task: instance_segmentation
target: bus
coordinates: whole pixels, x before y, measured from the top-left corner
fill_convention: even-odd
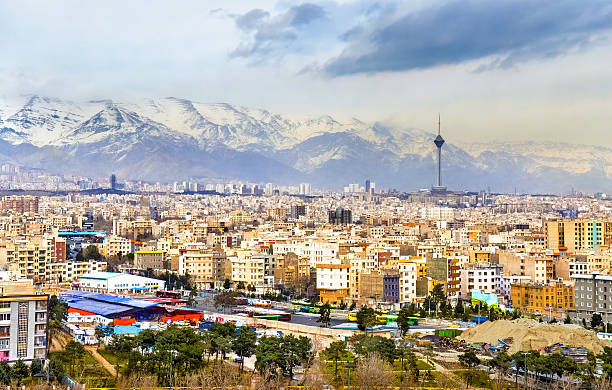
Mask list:
[[[377,314],[376,318],[377,320],[377,324],[385,324],[397,322],[397,315],[385,314]],[[409,317],[408,325],[413,326],[418,325],[418,317]],[[357,313],[353,312],[348,314],[348,320],[352,322],[357,322]]]
[[[303,306],[299,307],[299,312],[306,313],[310,313],[314,314],[319,312],[318,308],[314,307],[306,306]]]
[[[164,298],[181,299],[183,294],[179,291],[171,291],[159,290],[157,291],[156,292],[156,297]]]

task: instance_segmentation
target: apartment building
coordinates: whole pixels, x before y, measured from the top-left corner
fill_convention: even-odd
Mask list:
[[[461,276],[460,272],[459,259],[455,258],[450,258],[438,256],[437,254],[431,253],[426,255],[427,273],[428,278],[445,283],[445,291],[449,300],[456,301],[459,297],[461,285]]]
[[[399,302],[402,306],[414,303],[417,297],[418,264],[409,259],[400,259],[398,263],[399,285]]]
[[[574,287],[566,284],[560,281],[556,281],[549,284],[517,284],[511,286],[511,298],[513,307],[532,313],[538,312],[543,314],[546,313],[559,316],[563,313],[574,309]]]
[[[320,302],[324,303],[328,302],[333,305],[336,305],[347,301],[349,297],[350,277],[350,264],[343,264],[338,263],[334,264],[316,264],[316,287],[319,293]]]
[[[196,284],[198,288],[203,290],[220,288],[225,280],[226,262],[225,253],[208,249],[200,245],[191,245],[184,248],[179,251],[180,255],[178,258],[178,273],[182,275],[188,274],[192,277],[192,281]]]
[[[481,264],[460,270],[460,287],[459,298],[466,300],[470,299],[473,290],[478,290],[482,293],[487,294],[495,294],[499,293],[498,288],[500,278],[503,277],[503,267],[499,265],[487,265]]]
[[[48,333],[47,329],[48,321],[48,295],[38,293],[31,282],[17,281],[2,281],[0,285],[0,361],[14,362],[20,359],[24,361],[31,361],[35,359],[46,359],[48,352]]]
[[[165,254],[163,251],[151,250],[148,251],[145,250],[135,251],[134,256],[134,268],[146,270],[148,269],[157,270],[163,270],[167,269]]]
[[[0,265],[4,266],[11,271],[18,271],[22,279],[31,279],[37,281],[42,281],[45,279],[47,260],[47,251],[40,239],[36,242],[25,240],[4,242],[0,246]]]
[[[75,281],[81,276],[90,273],[103,272],[107,270],[107,262],[103,261],[90,260],[88,261],[84,261],[78,262],[74,261],[52,262],[48,262],[47,265],[45,280],[47,281],[60,283],[65,282]]]
[[[101,252],[105,257],[109,257],[121,254],[121,255],[125,255],[128,253],[132,253],[133,249],[133,244],[132,240],[118,236],[114,235],[105,239],[101,249]]]
[[[277,285],[282,285],[294,288],[296,288],[305,280],[309,279],[310,275],[310,268],[308,265],[308,258],[298,256],[294,253],[289,253],[278,257],[278,264],[274,271],[275,283]]]
[[[591,274],[581,275],[573,275],[572,277],[575,281],[574,293],[575,299],[575,311],[571,314],[579,320],[584,319],[589,322],[594,313],[599,313],[602,317],[604,323],[612,323],[612,276],[607,275],[603,275],[597,272]]]
[[[546,241],[546,247],[555,250],[566,250],[571,253],[581,250],[588,249],[593,249],[605,244],[609,246],[612,235],[612,224],[600,220],[582,219],[563,219],[565,220],[546,221],[544,225]]]
[[[15,213],[21,214],[28,213],[38,213],[39,209],[39,201],[38,197],[30,196],[4,196],[1,202],[2,210],[7,211],[11,211]]]

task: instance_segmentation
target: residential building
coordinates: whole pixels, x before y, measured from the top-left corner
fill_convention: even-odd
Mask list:
[[[584,319],[589,322],[594,313],[599,313],[602,317],[604,323],[612,323],[612,276],[600,274],[598,271],[591,274],[583,275],[576,274],[571,277],[575,280],[574,294],[575,298],[575,311],[572,315],[579,320]]]
[[[14,362],[20,359],[27,362],[37,359],[46,359],[49,347],[47,343],[48,337],[48,295],[39,293],[30,281],[0,282],[0,361]]]

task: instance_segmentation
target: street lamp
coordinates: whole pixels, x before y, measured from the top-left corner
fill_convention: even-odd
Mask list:
[[[178,351],[174,350],[169,350],[170,358],[170,374],[169,378],[170,382],[170,389],[172,389],[173,385],[172,377],[173,375],[173,370],[172,366],[173,362],[173,356],[176,356],[178,353]]]
[[[40,390],[40,378],[42,378],[46,376],[46,375],[41,372],[39,372],[35,374],[32,376],[38,378],[37,380],[38,390]]]
[[[347,390],[350,390],[350,377],[351,379],[350,372],[351,368],[355,368],[355,367],[354,363],[349,362],[345,364],[345,366],[348,370],[348,377]]]

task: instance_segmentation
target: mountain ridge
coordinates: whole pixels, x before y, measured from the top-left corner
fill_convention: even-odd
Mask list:
[[[368,177],[383,187],[411,190],[428,187],[433,183],[435,172],[434,132],[413,128],[392,126],[381,122],[367,123],[355,118],[342,122],[325,115],[297,119],[263,110],[225,103],[201,103],[175,97],[127,102],[96,100],[76,103],[55,98],[31,95],[14,101],[0,100],[0,161],[47,169],[53,172],[104,176],[114,172],[126,179],[157,180],[167,181],[190,179],[236,179],[293,184],[306,181],[325,188],[338,189],[350,182],[361,182]],[[475,190],[490,188],[496,191],[561,192],[577,187],[585,191],[606,191],[611,188],[612,166],[612,148],[563,143],[526,142],[446,143],[443,148],[443,181],[450,189]]]

